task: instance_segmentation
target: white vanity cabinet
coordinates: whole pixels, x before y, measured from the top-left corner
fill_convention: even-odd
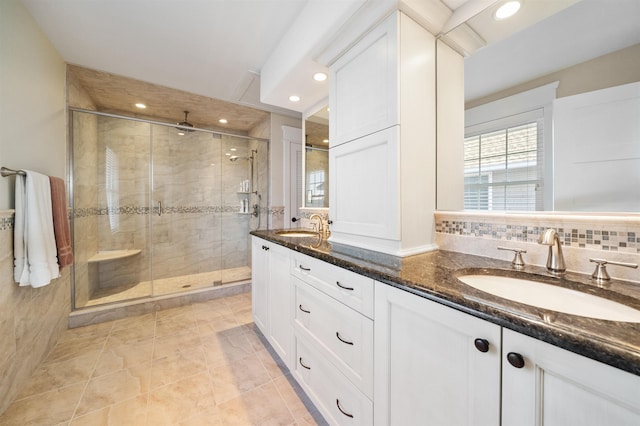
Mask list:
[[[293,325],[296,344],[296,363],[292,370],[294,376],[330,424],[371,425],[373,417],[373,319],[373,280],[300,253],[291,252],[291,272],[295,296]]]
[[[293,362],[293,349],[292,306],[293,295],[289,271],[290,259],[290,250],[281,246],[256,237],[252,235],[252,311],[254,322],[264,335],[277,353],[290,369]]]
[[[493,426],[640,425],[640,377],[516,332],[411,293],[253,236],[252,240],[253,308],[254,321],[292,372],[293,376],[329,423],[339,425],[472,425]]]
[[[496,426],[500,424],[500,375],[501,327],[385,284],[375,282],[375,360],[374,419],[376,425],[471,425]]]
[[[572,425],[591,426],[614,425],[640,425],[640,377],[504,328],[503,333],[503,361],[502,384],[503,406],[502,422],[503,426],[525,426],[530,425],[561,426]],[[511,358],[516,365],[512,365],[507,356]],[[524,363],[520,368],[519,360]]]

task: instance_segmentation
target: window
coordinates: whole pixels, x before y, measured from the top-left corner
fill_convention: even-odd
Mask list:
[[[504,211],[515,210],[528,211],[543,210],[542,143],[542,119],[513,126],[485,132],[466,137],[464,144],[464,208],[468,210],[499,210]]]
[[[307,173],[307,180],[306,182],[307,188],[306,192],[307,196],[307,200],[306,207],[320,207],[324,206],[324,196],[325,174],[324,170],[320,170]]]
[[[522,211],[553,210],[553,156],[552,135],[553,100],[555,99],[558,82],[554,82],[539,87],[465,110],[464,173],[464,208],[468,210]]]

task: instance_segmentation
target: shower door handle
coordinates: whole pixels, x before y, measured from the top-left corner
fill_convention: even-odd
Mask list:
[[[162,202],[160,201],[158,201],[158,216],[161,216],[162,214]]]

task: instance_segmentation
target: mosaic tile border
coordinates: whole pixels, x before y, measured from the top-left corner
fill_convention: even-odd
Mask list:
[[[13,216],[11,217],[0,217],[0,231],[14,230],[14,218]]]
[[[539,235],[550,226],[536,226],[492,223],[461,220],[446,220],[436,220],[436,232],[456,235],[499,240],[537,243]],[[640,232],[567,227],[557,227],[556,229],[562,242],[565,246],[605,251],[614,251],[640,254]]]
[[[117,208],[78,208],[73,210],[73,217],[80,218],[96,216],[117,215],[147,215],[150,213],[157,214],[158,211],[156,207],[152,208],[135,206],[125,206]],[[240,213],[240,206],[163,206],[162,210],[162,214],[201,214],[224,213]],[[267,208],[268,213],[273,215],[284,214],[284,208],[279,208]]]

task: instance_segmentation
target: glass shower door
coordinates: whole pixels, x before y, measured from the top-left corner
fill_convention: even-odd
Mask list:
[[[221,281],[220,272],[221,267],[220,220],[217,209],[221,202],[220,155],[220,140],[205,132],[195,131],[179,135],[177,129],[168,126],[152,125],[152,225],[152,252],[153,295],[157,296],[218,285]]]

